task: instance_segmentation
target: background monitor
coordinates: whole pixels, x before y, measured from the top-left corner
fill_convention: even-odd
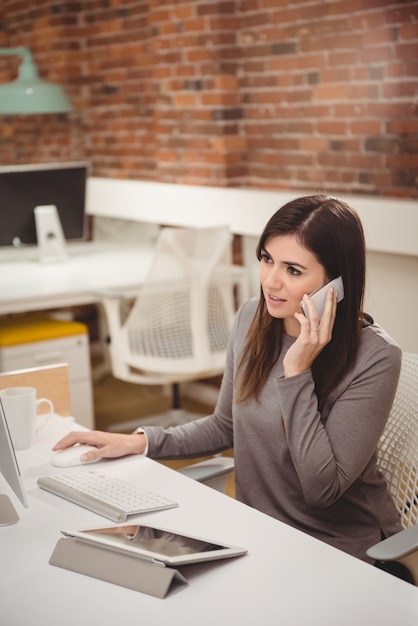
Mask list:
[[[0,400],[0,471],[4,478],[12,489],[23,505],[27,507],[28,505],[17,461],[1,399]],[[0,526],[11,524],[17,522],[19,518],[9,497],[5,494],[0,494]]]
[[[73,162],[75,163],[35,164],[4,166],[0,166],[0,246],[15,246],[37,244],[34,210],[35,206],[50,205],[56,205],[64,236],[67,241],[87,239],[85,209],[86,189],[89,167],[88,162]]]

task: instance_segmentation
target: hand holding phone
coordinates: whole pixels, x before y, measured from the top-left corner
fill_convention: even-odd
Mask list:
[[[342,279],[340,275],[339,277],[333,279],[318,289],[312,292],[309,296],[313,301],[319,317],[321,317],[324,311],[326,294],[329,288],[333,287],[338,294],[337,302],[340,302],[344,297],[344,289]],[[301,301],[300,305],[305,316],[309,319],[309,315],[308,308],[305,302]]]

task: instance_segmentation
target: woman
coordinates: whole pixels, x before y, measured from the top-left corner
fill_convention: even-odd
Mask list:
[[[362,226],[354,209],[338,199],[317,195],[293,200],[277,211],[268,222],[258,244],[257,254],[260,264],[261,296],[245,303],[238,312],[229,345],[225,371],[217,405],[213,415],[175,428],[146,427],[131,435],[94,432],[68,434],[53,448],[58,451],[77,442],[97,445],[97,450],[88,453],[84,460],[146,453],[153,458],[191,457],[217,452],[234,446],[237,499],[365,561],[367,548],[401,529],[400,519],[382,476],[376,468],[376,448],[390,411],[400,371],[401,353],[394,341],[362,311],[365,276],[365,247]],[[320,320],[312,299],[307,295],[338,276],[343,279],[344,297],[338,304],[338,295],[331,286],[327,291],[323,315]],[[308,317],[301,311],[301,300],[306,305]]]

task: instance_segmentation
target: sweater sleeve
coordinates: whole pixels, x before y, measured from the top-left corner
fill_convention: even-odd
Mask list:
[[[328,413],[321,416],[310,370],[289,378],[276,378],[276,387],[290,453],[307,503],[312,507],[325,508],[333,504],[361,474],[375,453],[378,441],[384,429],[393,401],[400,372],[401,350],[393,343],[388,342],[370,329],[365,329],[362,333],[372,333],[362,345],[356,365],[330,399]]]

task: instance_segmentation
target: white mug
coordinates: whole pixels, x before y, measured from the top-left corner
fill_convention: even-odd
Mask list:
[[[52,402],[47,398],[36,398],[36,389],[32,387],[11,387],[0,390],[0,397],[12,440],[15,449],[19,450],[29,448],[33,443],[35,437],[38,407],[43,403],[49,404],[49,414],[54,413],[54,407]]]

